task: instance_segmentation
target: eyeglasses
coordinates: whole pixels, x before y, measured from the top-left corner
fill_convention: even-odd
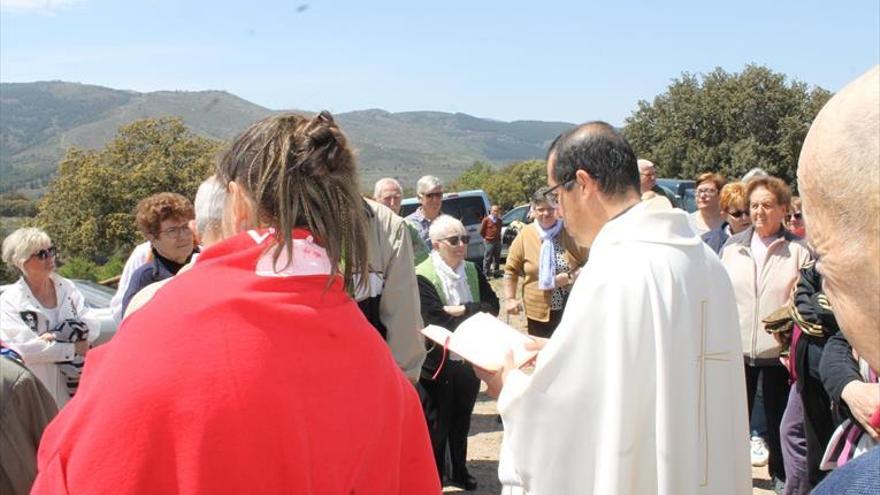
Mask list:
[[[802,218],[802,213],[798,212],[797,212],[789,214],[789,218],[792,219],[801,220]]]
[[[187,235],[191,235],[191,231],[187,223],[179,226],[170,228],[160,231],[159,235],[165,234],[171,237],[178,238],[183,237]]]
[[[36,252],[32,255],[40,259],[41,260],[45,260],[51,257],[55,257],[57,253],[57,247],[51,246],[48,248],[42,249]]]
[[[465,244],[465,245],[469,244],[470,239],[470,235],[462,235],[460,236],[454,236],[442,239],[441,241],[445,242],[452,246],[457,246],[461,243]]]
[[[559,202],[557,189],[561,187],[567,189],[568,185],[574,182],[576,180],[574,178],[558,184],[552,187],[545,192],[544,197],[547,201],[554,204],[558,204]]]
[[[441,192],[434,192],[432,193],[425,193],[422,195],[426,198],[431,199],[438,199],[442,198],[443,193]]]
[[[749,214],[749,212],[745,210],[736,210],[738,211],[734,211],[728,212],[728,215],[732,217],[737,218],[747,217]]]
[[[700,195],[713,196],[717,194],[718,193],[717,189],[706,189],[698,188],[700,189],[696,189],[696,195]]]

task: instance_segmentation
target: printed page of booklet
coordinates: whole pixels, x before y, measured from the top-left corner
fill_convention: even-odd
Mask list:
[[[448,349],[475,365],[489,371],[496,371],[502,369],[508,349],[513,352],[513,359],[515,366],[520,367],[533,358],[538,352],[525,349],[525,345],[533,340],[527,335],[506,324],[488,313],[478,313],[463,321],[453,333],[440,326],[430,325],[421,330],[424,335],[442,347],[448,341]]]

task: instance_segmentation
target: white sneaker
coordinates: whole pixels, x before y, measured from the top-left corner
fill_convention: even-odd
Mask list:
[[[755,467],[767,466],[769,457],[769,452],[766,444],[763,438],[755,436],[752,436],[750,442],[751,464]]]

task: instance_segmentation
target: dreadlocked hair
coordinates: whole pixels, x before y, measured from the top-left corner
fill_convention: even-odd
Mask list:
[[[361,288],[368,282],[368,266],[365,210],[358,188],[359,180],[353,153],[347,144],[347,140],[329,112],[323,111],[311,119],[295,114],[276,115],[254,123],[238,137],[222,157],[216,174],[227,182],[235,181],[242,186],[257,206],[259,222],[276,230],[273,264],[277,263],[282,252],[286,251],[289,264],[293,258],[291,232],[296,227],[307,229],[326,250],[332,265],[331,278],[342,270],[347,291],[354,292],[356,279]]]

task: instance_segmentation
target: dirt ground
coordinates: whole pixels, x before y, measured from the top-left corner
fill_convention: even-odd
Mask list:
[[[502,437],[502,425],[497,420],[498,415],[495,400],[485,394],[485,384],[483,384],[473,412],[468,445],[468,467],[470,472],[477,480],[479,485],[476,491],[469,492],[453,487],[445,487],[442,493],[472,493],[476,495],[496,495],[500,493],[501,488],[497,475],[498,459]],[[752,468],[753,488],[753,495],[774,495],[766,467]],[[502,316],[510,325],[523,331],[525,327],[525,319],[521,316],[512,317],[508,320]],[[493,280],[492,285],[504,308],[503,293],[500,280]]]

